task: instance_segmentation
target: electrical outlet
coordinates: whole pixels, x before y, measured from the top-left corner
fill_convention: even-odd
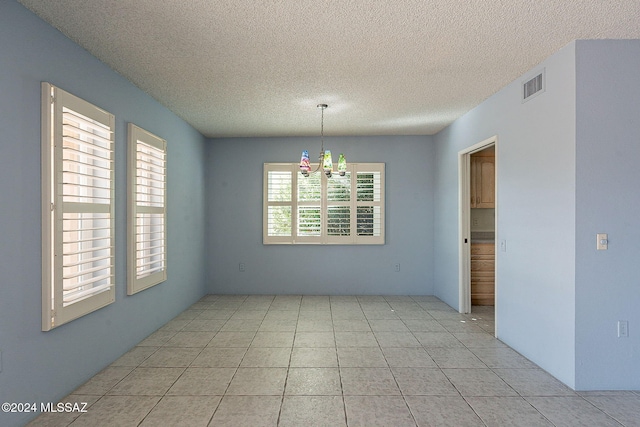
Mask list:
[[[245,272],[246,268],[246,267],[245,263],[241,263],[243,262],[239,263],[239,272]]]
[[[400,272],[400,263],[396,263],[394,267],[395,268],[395,272]]]
[[[597,242],[597,250],[607,250],[608,248],[608,235],[605,233],[598,233],[596,238]]]
[[[628,322],[629,321],[618,321],[618,337],[629,337]]]
[[[500,245],[500,249],[502,252],[506,252],[507,250],[507,244],[506,240],[501,240]]]

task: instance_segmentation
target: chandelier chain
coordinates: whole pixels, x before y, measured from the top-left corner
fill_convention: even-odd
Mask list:
[[[326,104],[318,104],[317,107],[321,109],[321,157],[324,153],[324,110],[329,106]]]

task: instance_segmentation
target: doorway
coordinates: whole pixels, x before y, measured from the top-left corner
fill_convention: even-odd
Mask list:
[[[497,290],[495,277],[496,265],[495,261],[497,228],[497,146],[497,136],[493,136],[459,152],[459,279],[459,313],[471,313],[474,305],[495,305]]]

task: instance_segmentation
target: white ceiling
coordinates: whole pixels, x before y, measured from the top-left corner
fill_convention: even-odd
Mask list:
[[[19,0],[20,2],[209,137],[319,135],[320,119],[317,103],[330,104],[325,114],[325,135],[415,135],[434,134],[574,39],[619,38],[640,38],[640,0],[262,0]]]

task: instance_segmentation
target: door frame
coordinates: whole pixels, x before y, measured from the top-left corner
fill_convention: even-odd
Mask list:
[[[498,199],[498,152],[497,148],[499,136],[495,135],[458,152],[459,214],[459,313],[471,313],[470,264],[471,255],[470,222],[471,213],[470,192],[470,181],[471,175],[470,166],[471,154],[481,151],[492,146],[496,146],[495,155],[495,200],[496,212],[494,220],[495,222],[495,235],[497,238],[498,217],[497,213]],[[497,302],[497,274],[494,285],[495,301]],[[497,268],[497,250],[496,252],[496,270]]]

